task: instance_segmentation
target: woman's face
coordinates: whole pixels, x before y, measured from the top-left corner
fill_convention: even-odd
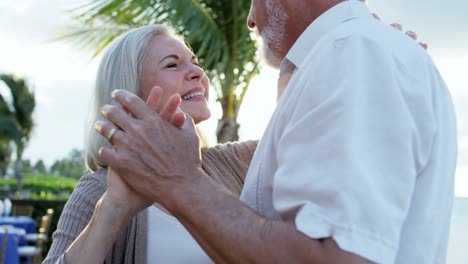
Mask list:
[[[182,99],[180,107],[184,112],[193,117],[195,124],[210,118],[210,111],[207,104],[209,89],[209,82],[207,76],[199,65],[196,57],[182,42],[170,36],[159,35],[154,37],[150,43],[143,65],[142,79],[140,97],[145,101],[154,85],[162,88],[163,93],[158,111],[162,111],[162,108],[173,94],[179,94]]]

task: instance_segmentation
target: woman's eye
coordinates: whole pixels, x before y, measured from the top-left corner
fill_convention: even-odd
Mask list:
[[[201,69],[204,69],[202,65],[198,62],[197,62],[192,63]]]
[[[177,64],[175,63],[171,63],[167,65],[166,64],[166,68],[170,68],[177,67]]]

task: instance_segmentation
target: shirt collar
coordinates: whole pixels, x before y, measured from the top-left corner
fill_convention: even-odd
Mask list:
[[[285,58],[281,64],[279,69],[288,68],[285,64],[291,63],[298,67],[300,66],[306,57],[306,55],[319,40],[324,35],[338,25],[349,20],[361,17],[371,17],[371,14],[365,4],[356,0],[347,0],[331,8],[314,20],[300,36],[288,52]]]

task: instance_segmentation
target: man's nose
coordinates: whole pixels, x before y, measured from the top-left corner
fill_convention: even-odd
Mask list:
[[[247,19],[247,25],[250,29],[254,29],[256,25],[252,18],[252,8],[250,8],[249,13]]]

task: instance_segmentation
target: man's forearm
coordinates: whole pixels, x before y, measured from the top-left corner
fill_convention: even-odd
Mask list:
[[[171,211],[185,226],[215,262],[241,263],[258,262],[276,263],[274,262],[289,263],[299,260],[303,261],[312,258],[316,260],[321,258],[323,251],[323,247],[320,241],[310,239],[297,231],[293,224],[272,220],[261,216],[243,204],[235,197],[226,192],[208,177],[200,176],[200,180],[194,184],[186,187],[179,185],[172,195],[171,204],[167,205]]]
[[[211,179],[200,175],[197,181],[186,184],[180,182],[168,196],[168,208],[184,225],[199,243],[209,256],[217,263],[371,263],[356,255],[344,251],[339,248],[332,238],[318,239],[312,239],[299,232],[292,223],[279,220],[273,220],[260,215],[231,195]]]

